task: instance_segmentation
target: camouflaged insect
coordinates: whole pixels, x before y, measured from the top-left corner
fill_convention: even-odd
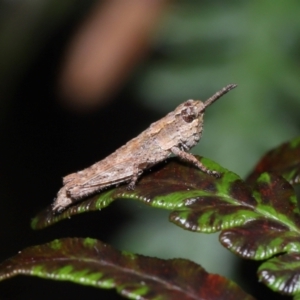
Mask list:
[[[113,185],[129,182],[128,189],[133,189],[139,177],[144,170],[164,160],[172,154],[195,165],[199,169],[206,173],[219,177],[219,173],[213,170],[209,170],[188,151],[197,144],[200,139],[202,134],[204,113],[206,108],[222,96],[237,86],[234,84],[230,84],[216,93],[204,102],[197,100],[188,100],[180,105],[174,110],[158,121],[150,125],[149,128],[104,159],[81,171],[69,175],[63,178],[63,186],[59,191],[52,207],[54,212],[60,212],[72,204]]]

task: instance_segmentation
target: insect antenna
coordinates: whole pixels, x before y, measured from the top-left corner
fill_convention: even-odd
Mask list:
[[[237,84],[230,84],[226,86],[219,91],[217,92],[212,96],[204,102],[204,107],[203,111],[210,105],[224,95],[237,86]]]

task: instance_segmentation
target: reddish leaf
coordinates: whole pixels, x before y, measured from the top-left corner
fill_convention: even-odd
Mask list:
[[[278,222],[269,220],[260,219],[260,220],[249,221],[245,225],[222,231],[220,235],[220,242],[227,248],[233,252],[245,258],[257,259],[258,260],[269,258],[278,253],[289,251],[300,251],[300,237],[298,233],[290,231],[287,226],[283,225]]]
[[[235,174],[206,159],[200,159],[208,167],[222,173],[222,177],[217,179],[204,173],[189,165],[180,162],[176,159],[171,159],[165,164],[160,164],[142,178],[134,191],[127,191],[126,186],[115,188],[102,193],[97,197],[86,200],[66,210],[62,215],[53,216],[51,211],[39,215],[33,222],[34,228],[42,228],[74,214],[103,208],[113,201],[118,198],[129,198],[138,200],[150,205],[171,210],[170,220],[180,226],[191,231],[208,232],[221,231],[220,240],[223,245],[235,253],[243,257],[259,260],[266,259],[283,252],[294,253],[300,253],[300,213],[293,187],[282,177],[273,173],[259,173],[262,169],[249,179],[250,187]],[[295,291],[294,286],[300,285],[300,280],[293,276],[294,271],[287,268],[283,276],[278,272],[274,273],[273,281],[280,282],[285,281],[285,290]],[[286,158],[283,162],[281,170],[290,170],[286,174],[290,175],[297,169],[288,158],[288,150],[284,149]],[[299,140],[289,145],[289,150],[298,149]],[[290,162],[291,169],[284,169],[286,161]],[[289,288],[289,281],[284,278],[294,278]],[[276,162],[276,155],[269,167]]]
[[[75,238],[56,240],[50,243],[26,249],[14,257],[4,262],[0,267],[0,280],[20,274],[32,275],[57,280],[65,280],[101,288],[116,288],[120,294],[130,299],[193,300],[197,299],[206,300],[240,300],[244,299],[250,300],[254,298],[244,292],[234,283],[221,276],[207,273],[202,267],[190,261],[182,259],[176,259],[166,260],[141,256],[115,250],[110,246],[93,239],[84,239]]]
[[[246,258],[257,259],[265,259],[282,252],[287,251],[300,251],[300,238],[299,234],[300,228],[300,216],[293,188],[289,183],[282,178],[275,175],[264,173],[258,178],[254,192],[257,202],[257,206],[253,209],[261,215],[258,218],[250,219],[243,225],[237,226],[222,232],[220,236],[220,240],[223,245],[235,253]]]
[[[212,232],[228,230],[222,233],[221,242],[235,253],[248,258],[263,259],[286,250],[288,248],[273,245],[279,239],[291,238],[289,231],[297,233],[300,228],[300,215],[292,186],[282,178],[275,175],[265,173],[258,178],[256,186],[253,191],[235,174],[225,170],[221,178],[217,179],[175,159],[171,159],[168,164],[162,164],[142,178],[134,191],[127,191],[125,186],[119,187],[102,193],[96,198],[89,199],[69,209],[61,215],[54,216],[50,210],[36,218],[34,225],[37,228],[43,227],[76,213],[103,208],[117,198],[131,198],[139,200],[153,206],[170,209],[170,220],[180,226],[191,231]],[[221,167],[214,165],[215,169],[220,171]],[[259,228],[262,223],[265,228]],[[253,243],[256,239],[259,243]]]
[[[296,295],[298,300],[300,294],[300,253],[292,253],[279,256],[271,259],[261,265],[258,271],[258,275],[260,280],[273,290],[285,294],[292,295]]]
[[[32,222],[33,229],[40,229],[77,214],[91,211],[100,210],[108,205],[113,201],[120,198],[135,199],[152,206],[171,210],[184,206],[187,199],[192,199],[201,195],[209,197],[222,197],[232,193],[233,197],[238,199],[232,203],[239,204],[239,201],[246,204],[255,205],[255,199],[251,196],[251,192],[237,175],[223,168],[210,160],[201,158],[202,162],[211,169],[216,170],[222,173],[222,177],[217,179],[213,176],[206,174],[194,167],[175,158],[171,158],[160,164],[154,167],[143,175],[137,184],[134,190],[128,190],[126,185],[115,187],[101,193],[97,196],[87,199],[69,208],[60,214],[54,215],[50,206],[39,214]]]
[[[269,219],[278,221],[288,226],[290,230],[294,230],[298,231],[300,228],[300,214],[296,196],[293,187],[285,180],[281,176],[277,176],[274,174],[263,173],[258,179],[255,187],[253,193],[258,202],[257,211]]]
[[[266,172],[273,172],[284,177],[288,181],[292,184],[296,184],[300,182],[300,136],[291,141],[283,144],[276,148],[266,153],[256,166],[254,170],[247,179],[247,181],[250,185],[254,183],[261,173]]]

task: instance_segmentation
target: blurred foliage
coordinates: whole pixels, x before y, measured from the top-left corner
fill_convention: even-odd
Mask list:
[[[190,98],[204,100],[221,87],[232,82],[240,86],[225,99],[222,99],[206,112],[206,120],[204,138],[194,152],[209,156],[243,176],[247,173],[250,167],[265,150],[295,136],[299,130],[299,119],[296,113],[300,103],[299,67],[300,2],[291,0],[287,6],[283,1],[175,1],[161,27],[155,41],[156,51],[152,59],[141,72],[138,85],[139,92],[148,104],[167,112],[184,100]],[[245,163],[240,166],[238,157]]]
[[[1,0],[0,3],[0,97],[0,108],[5,107],[14,95],[15,90],[25,73],[37,59],[40,53],[60,27],[61,27],[84,13],[92,1],[69,0],[63,1],[52,0],[36,1],[31,0],[17,1],[9,1]],[[3,109],[2,110],[1,118],[5,117]]]
[[[204,139],[193,152],[209,156],[243,176],[265,150],[297,135],[299,124],[296,112],[299,102],[300,87],[298,83],[299,67],[300,2],[291,0],[288,5],[280,1],[238,1],[234,0],[220,1],[177,1],[171,2],[165,15],[153,40],[153,54],[139,69],[132,78],[133,88],[145,103],[165,113],[188,98],[205,99],[226,84],[233,82],[238,84],[239,88],[230,95],[230,99],[223,99],[207,112]],[[50,37],[63,23],[84,16],[94,1],[37,1],[28,0],[20,2],[1,1],[0,40],[0,60],[1,64],[0,79],[0,93],[2,100],[9,97],[25,70]],[[237,155],[246,163],[242,167],[235,159]]]

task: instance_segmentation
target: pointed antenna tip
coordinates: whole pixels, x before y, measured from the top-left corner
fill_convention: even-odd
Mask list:
[[[226,86],[226,89],[229,91],[237,87],[237,84],[230,84]]]
[[[224,88],[217,92],[211,97],[204,102],[204,109],[210,105],[221,97],[228,92],[238,86],[236,85],[238,84],[230,84],[224,87]]]

